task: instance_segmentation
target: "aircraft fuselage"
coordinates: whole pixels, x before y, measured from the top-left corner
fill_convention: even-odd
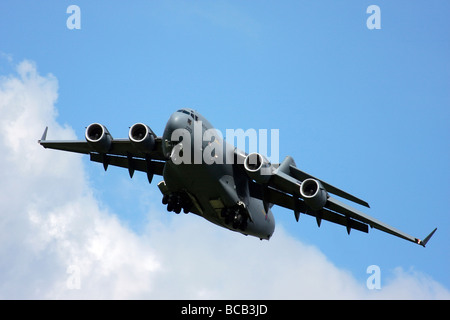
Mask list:
[[[244,149],[247,133],[240,129],[236,130],[239,134],[229,134],[232,130],[226,129],[226,139],[202,116],[195,111],[187,108],[176,111],[171,115],[167,123],[162,137],[158,137],[148,126],[142,123],[137,123],[130,127],[127,139],[114,139],[104,125],[97,123],[90,124],[85,130],[85,141],[75,140],[47,140],[47,127],[38,143],[45,148],[88,154],[91,161],[102,163],[105,170],[111,165],[128,169],[130,177],[137,171],[145,172],[150,184],[155,174],[164,178],[158,185],[168,211],[194,213],[223,228],[264,239],[269,239],[274,231],[275,223],[271,208],[276,205],[292,210],[297,222],[301,213],[315,217],[319,228],[322,220],[345,226],[348,234],[353,229],[368,233],[369,226],[425,247],[437,228],[422,240],[390,226],[335,198],[331,194],[369,208],[369,203],[299,169],[291,156],[286,156],[282,162],[278,162],[276,155],[273,165],[263,154],[253,151],[248,154],[234,147],[234,138],[238,139],[238,146]],[[254,149],[254,139],[249,136],[249,149]],[[257,147],[264,150],[266,146],[261,139]],[[278,147],[271,145],[271,156]],[[278,136],[276,131],[272,138]]]
[[[222,227],[248,235],[252,235],[261,239],[269,239],[275,230],[275,221],[268,204],[257,198],[251,196],[249,185],[249,178],[241,168],[235,165],[233,156],[235,152],[234,147],[229,145],[217,134],[210,140],[211,133],[214,128],[203,116],[190,109],[181,109],[170,116],[162,137],[163,145],[163,150],[169,158],[165,165],[163,173],[164,182],[158,186],[165,196],[176,195],[190,203],[191,211]]]

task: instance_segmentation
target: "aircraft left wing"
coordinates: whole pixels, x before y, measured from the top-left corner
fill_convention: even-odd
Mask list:
[[[275,204],[293,210],[297,221],[301,212],[315,217],[320,228],[322,219],[345,226],[349,234],[352,228],[367,233],[369,226],[420,245],[424,247],[437,229],[433,230],[428,236],[421,240],[386,224],[330,196],[330,193],[369,208],[367,202],[310,175],[297,168],[293,159],[288,156],[279,164],[271,165],[267,159],[260,154],[252,153],[243,158],[242,154],[237,155],[243,160],[244,169],[252,180],[250,187],[251,195],[264,201],[268,204]]]
[[[48,127],[45,130],[41,139],[37,142],[45,148],[53,149],[85,154],[89,154],[91,161],[102,163],[106,171],[109,165],[127,168],[131,178],[135,170],[146,172],[150,184],[154,174],[162,175],[163,170],[166,159],[162,150],[162,141],[161,137],[157,137],[149,127],[140,123],[133,125],[130,129],[128,139],[113,139],[106,127],[100,124],[94,123],[87,127],[85,135],[86,140],[46,140]]]

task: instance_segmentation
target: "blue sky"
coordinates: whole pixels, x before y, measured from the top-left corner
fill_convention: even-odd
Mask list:
[[[365,283],[367,266],[380,265],[384,279],[394,278],[396,268],[425,274],[450,289],[449,264],[450,144],[450,29],[448,1],[344,1],[135,1],[131,4],[120,1],[18,1],[0,2],[0,75],[6,76],[17,73],[16,66],[24,60],[32,61],[41,76],[50,74],[57,79],[56,123],[72,128],[79,139],[83,139],[85,126],[93,122],[104,123],[115,138],[126,137],[130,125],[143,121],[160,135],[170,114],[181,107],[194,107],[223,132],[228,128],[280,129],[280,158],[290,154],[301,169],[368,201],[372,207],[366,213],[417,237],[425,237],[434,227],[439,229],[426,249],[375,230],[366,235],[355,231],[348,237],[345,228],[325,222],[318,229],[314,218],[302,216],[297,224],[292,213],[282,208],[273,209],[277,224],[290,236],[304,244],[314,246],[337,267],[348,271],[359,283]],[[139,237],[148,230],[144,225],[151,224],[150,207],[164,211],[156,184],[149,186],[143,174],[130,180],[127,171],[113,168],[105,174],[101,166],[82,159],[84,169],[96,201]],[[77,4],[81,10],[81,30],[69,30],[66,26],[67,6]],[[369,30],[366,26],[367,6],[377,4],[381,10],[381,30]],[[49,137],[57,139],[50,126]],[[160,219],[169,226],[172,220]],[[217,229],[219,236],[228,231]],[[285,255],[297,254],[286,250]]]

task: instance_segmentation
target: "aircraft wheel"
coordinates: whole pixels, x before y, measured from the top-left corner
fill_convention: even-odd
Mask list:
[[[231,224],[234,219],[235,216],[233,210],[229,208],[223,208],[222,212],[221,213],[222,217],[226,218],[225,219],[225,224],[227,224],[227,225]]]
[[[245,231],[245,230],[247,227],[247,219],[244,218],[244,219],[241,223],[239,227],[240,230]]]
[[[228,211],[226,207],[224,207],[223,209],[222,207],[221,213],[221,217],[223,218],[227,217],[228,213]]]
[[[173,193],[166,195],[164,195],[162,199],[162,203],[167,205],[167,210],[168,212],[172,212],[172,211],[178,214],[182,211],[186,214],[190,212],[191,210],[192,205],[193,205],[191,200],[188,196],[188,195],[181,192],[180,193],[176,192],[178,193]]]
[[[233,226],[234,229],[236,229],[240,227],[242,223],[243,219],[243,217],[241,213],[239,211],[234,217],[232,226]]]
[[[164,196],[163,194],[162,203],[162,204],[166,205],[168,204],[169,196],[170,195],[165,194]]]

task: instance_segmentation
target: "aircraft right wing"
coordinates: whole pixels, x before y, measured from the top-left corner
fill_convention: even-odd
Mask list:
[[[250,187],[251,195],[260,199],[269,204],[275,204],[293,210],[297,221],[301,212],[315,217],[319,226],[323,219],[346,227],[349,234],[352,228],[367,233],[370,227],[380,230],[420,245],[424,247],[437,229],[436,227],[428,236],[421,240],[380,221],[330,196],[330,193],[369,208],[367,202],[310,175],[297,168],[294,161],[290,156],[286,157],[282,163],[273,166],[262,155],[255,153],[244,156],[236,153],[237,157],[243,161],[244,169],[252,180]]]

